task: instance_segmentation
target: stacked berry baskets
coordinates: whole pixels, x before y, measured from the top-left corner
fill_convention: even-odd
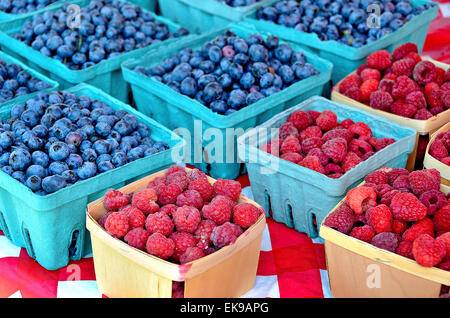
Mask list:
[[[92,237],[95,270],[100,291],[110,297],[239,297],[253,287],[259,256],[259,251],[265,224],[264,212],[260,206],[242,195],[240,183],[234,180],[212,179],[198,169],[187,169],[176,165],[137,181],[119,190],[111,190],[106,193],[105,197],[89,204],[87,214],[87,225]],[[118,275],[110,275],[111,271]]]

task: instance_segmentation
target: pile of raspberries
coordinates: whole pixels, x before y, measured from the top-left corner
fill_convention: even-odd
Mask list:
[[[325,110],[321,112],[311,110],[305,111],[299,110],[292,113],[279,129],[279,138],[274,138],[267,144],[260,147],[260,149],[278,157],[323,174],[331,178],[339,178],[348,171],[371,156],[376,152],[395,142],[394,138],[377,138],[373,136],[371,128],[363,122],[354,122],[350,119],[345,119],[339,123],[336,115],[333,111]]]
[[[419,264],[426,267],[431,267],[435,266],[446,271],[450,271],[450,197],[440,191],[440,173],[435,169],[418,170],[410,173],[407,169],[399,168],[388,169],[383,168],[367,175],[363,185],[352,189],[347,193],[344,203],[326,217],[324,225],[371,244],[375,246],[414,260]]]
[[[104,195],[104,205],[108,212],[98,220],[98,224],[104,228],[110,235],[127,243],[133,247],[165,260],[178,264],[184,264],[198,259],[210,254],[223,247],[234,243],[243,232],[255,223],[264,211],[249,203],[238,203],[241,192],[241,186],[239,182],[233,180],[217,179],[214,184],[210,184],[205,173],[197,169],[187,170],[180,166],[174,165],[167,170],[165,176],[157,178],[149,183],[146,188],[131,194],[124,194],[117,190],[111,189]]]
[[[427,60],[423,60],[418,53],[418,49],[415,43],[405,43],[394,50],[391,55],[386,49],[374,52],[367,57],[366,64],[362,64],[355,73],[348,76],[342,81],[339,87],[339,92],[352,99],[365,104],[373,108],[416,120],[426,120],[450,108],[450,68],[446,71]]]
[[[449,166],[450,166],[450,131],[445,131],[447,132],[442,132],[438,134],[432,144],[430,145],[429,154],[436,159]]]

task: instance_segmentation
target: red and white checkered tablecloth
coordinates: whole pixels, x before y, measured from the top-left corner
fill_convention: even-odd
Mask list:
[[[254,288],[241,297],[256,298],[270,297],[274,298],[331,297],[327,276],[324,247],[320,239],[311,239],[306,234],[298,232],[268,218],[266,228],[263,235],[258,269]],[[92,257],[86,257],[79,261],[72,261],[67,267],[54,271],[47,271],[35,261],[29,257],[25,249],[13,246],[0,230],[0,297],[22,297],[71,298],[82,297],[86,298],[105,297],[98,291]],[[450,64],[450,0],[441,0],[439,16],[431,23],[423,51],[423,55]],[[248,179],[244,176],[239,179],[244,187],[243,193],[251,197],[251,190],[248,183]]]

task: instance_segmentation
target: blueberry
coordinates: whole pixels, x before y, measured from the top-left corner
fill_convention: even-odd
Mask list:
[[[185,95],[190,96],[195,96],[195,95],[197,92],[197,84],[195,80],[191,77],[187,77],[181,82],[180,87],[180,92]]]
[[[85,161],[81,167],[76,171],[79,178],[84,180],[92,177],[96,175],[97,173],[97,167],[95,163],[89,161]]]
[[[26,179],[25,184],[28,187],[33,191],[37,191],[41,189],[42,178],[36,175],[31,175],[33,176],[30,176]]]
[[[49,155],[52,160],[59,161],[65,160],[69,155],[70,152],[67,144],[59,141],[52,144],[49,149]]]
[[[61,176],[57,175],[52,175],[54,176],[49,176],[43,179],[41,185],[43,190],[47,192],[48,193],[53,193],[65,187],[66,187],[67,183],[65,179]]]
[[[27,178],[24,172],[22,171],[15,171],[11,174],[11,178],[12,177],[22,183],[26,183],[25,182]]]
[[[35,165],[39,165],[45,168],[46,167],[48,166],[50,160],[47,154],[42,151],[34,151],[32,154],[32,163]]]
[[[41,177],[39,178],[43,178],[47,176],[47,172],[45,168],[43,166],[34,164],[28,167],[26,171],[26,176],[29,177],[35,175]]]
[[[65,171],[69,169],[68,165],[65,162],[61,161],[54,161],[49,165],[48,170],[50,175],[60,175]]]
[[[99,154],[105,154],[110,153],[112,149],[111,145],[108,141],[104,140],[98,140],[93,143],[93,149]]]
[[[83,150],[82,155],[82,159],[87,162],[95,162],[98,156],[95,150],[91,148],[87,148]]]
[[[128,163],[128,159],[126,153],[122,151],[118,151],[113,155],[111,160],[112,164],[116,167],[119,167],[124,165]]]
[[[75,153],[71,153],[65,161],[69,169],[74,170],[78,169],[83,163],[83,160],[81,156]]]
[[[30,165],[31,161],[31,157],[30,153],[26,150],[22,148],[16,148],[15,150],[11,152],[9,159],[9,164],[13,170],[24,170]]]
[[[71,170],[65,170],[61,175],[66,181],[69,185],[69,183],[72,184],[78,181],[78,176],[75,171]]]

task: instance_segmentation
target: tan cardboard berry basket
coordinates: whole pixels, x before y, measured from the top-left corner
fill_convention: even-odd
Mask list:
[[[325,250],[329,281],[332,295],[337,298],[437,298],[440,293],[441,285],[450,286],[450,273],[435,267],[424,267],[418,264],[413,260],[374,246],[333,229],[322,224],[320,228],[320,236],[325,240]],[[330,214],[344,203],[345,197],[331,212]],[[359,186],[364,185],[363,181]]]
[[[450,108],[427,120],[418,120],[404,117],[384,111],[375,109],[369,106],[354,100],[340,93],[339,90],[340,85],[344,79],[342,79],[339,83],[334,86],[331,93],[331,99],[334,101],[360,109],[372,114],[382,117],[399,124],[405,126],[415,129],[417,132],[416,143],[414,151],[409,155],[406,167],[409,171],[413,171],[416,163],[417,150],[419,135],[430,135],[435,131],[450,121]],[[423,60],[427,60],[446,70],[450,67],[450,65],[430,59],[422,58]],[[356,69],[355,71],[348,75],[356,74]]]
[[[95,272],[99,290],[108,297],[121,298],[170,298],[172,293],[172,281],[184,281],[184,298],[234,298],[242,295],[251,289],[254,285],[259,258],[262,235],[266,224],[263,212],[257,222],[244,232],[234,243],[198,260],[182,265],[178,265],[153,256],[143,251],[134,248],[122,241],[114,238],[105,231],[96,221],[106,213],[102,198],[88,204],[86,224],[91,235]],[[166,169],[132,183],[119,190],[128,194],[147,187],[148,183],[158,177],[165,176]],[[239,202],[248,202],[262,209],[257,203],[241,195]],[[214,183],[215,179],[209,178],[210,183]]]
[[[427,169],[435,168],[440,172],[441,176],[442,183],[441,188],[442,192],[446,193],[446,194],[450,193],[450,167],[447,165],[436,159],[429,154],[429,150],[433,142],[436,138],[441,132],[445,132],[450,130],[450,122],[449,122],[431,135],[430,140],[427,147],[424,159],[424,167]]]

